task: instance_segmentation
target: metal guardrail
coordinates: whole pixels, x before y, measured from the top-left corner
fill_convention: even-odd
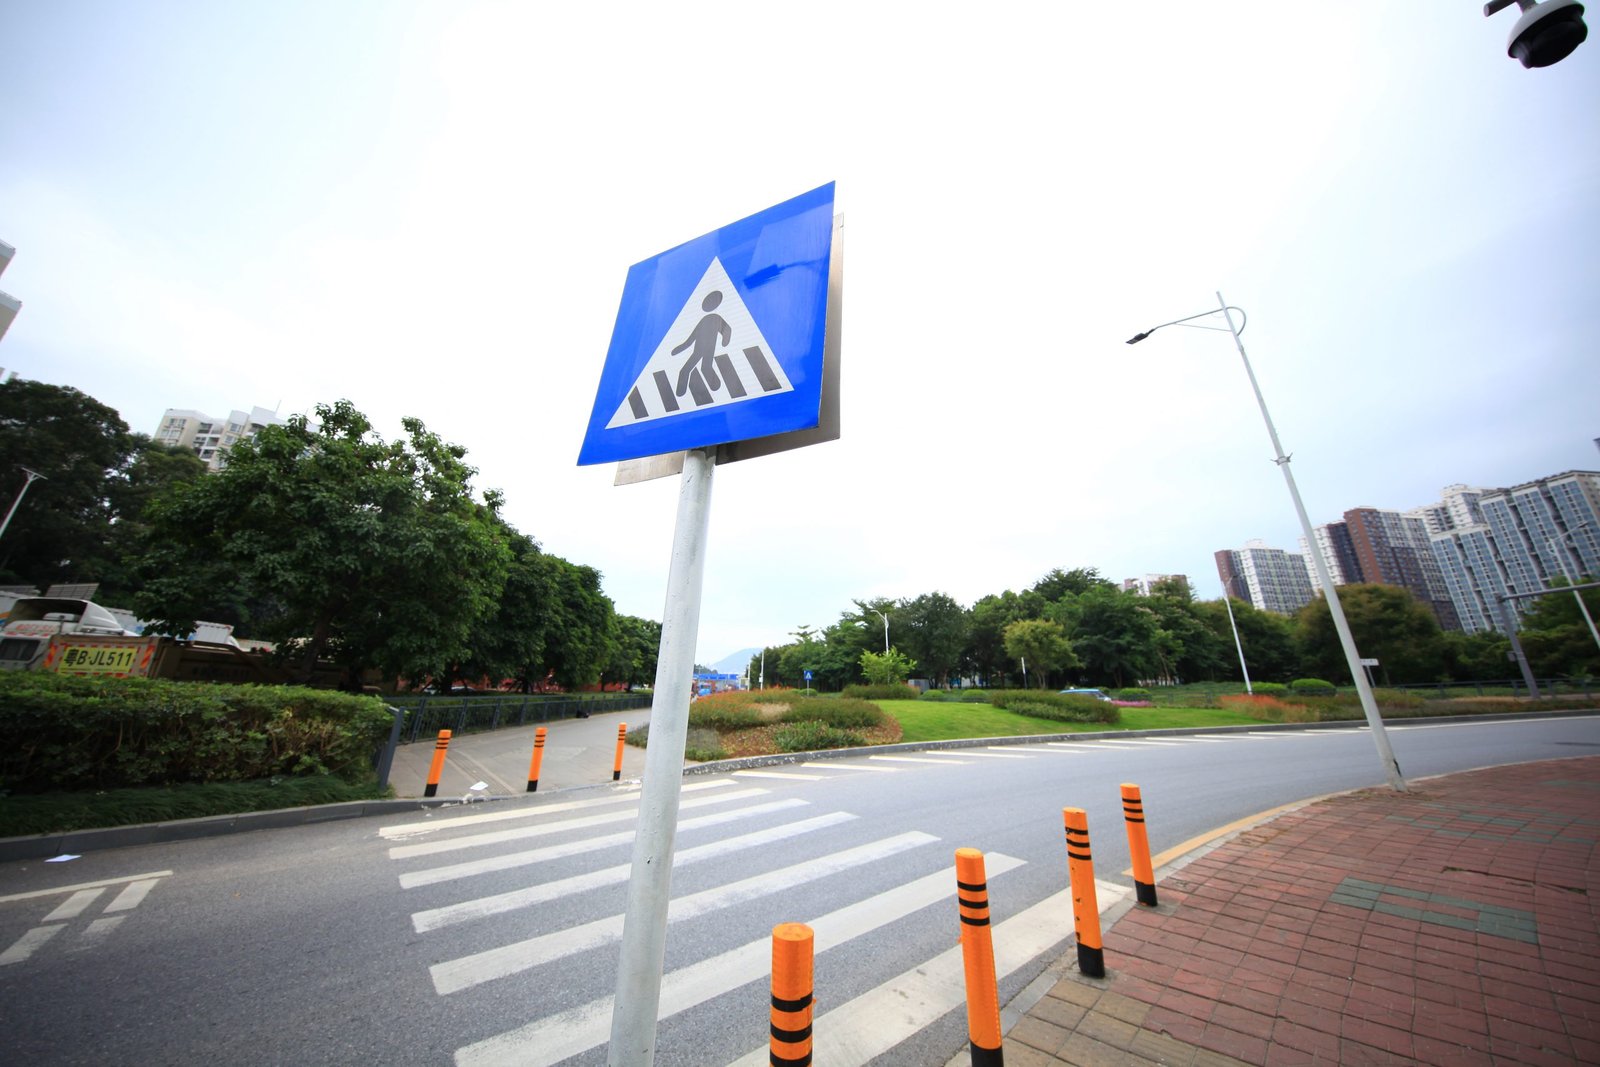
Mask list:
[[[441,729],[450,729],[455,735],[536,724],[576,717],[586,713],[619,711],[651,706],[653,695],[648,693],[581,696],[552,696],[540,694],[491,694],[480,696],[423,695],[416,698],[391,698],[390,705],[405,711],[399,738],[400,743],[409,743],[434,734]]]

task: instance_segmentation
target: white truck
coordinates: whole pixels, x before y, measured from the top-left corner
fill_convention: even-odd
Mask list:
[[[0,670],[26,670],[42,666],[53,639],[72,636],[125,638],[138,636],[133,631],[127,630],[109,610],[88,600],[54,597],[23,597],[15,600],[0,626]]]

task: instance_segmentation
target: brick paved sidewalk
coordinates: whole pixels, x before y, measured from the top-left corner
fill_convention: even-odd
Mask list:
[[[1492,768],[1415,782],[1406,794],[1378,788],[1322,800],[1262,823],[1183,866],[1158,884],[1159,907],[1129,910],[1104,936],[1106,979],[1085,979],[1074,966],[1005,1036],[1007,1067],[1061,1064],[1297,1065],[1428,1064],[1468,1067],[1507,1064],[1600,1065],[1600,756]]]

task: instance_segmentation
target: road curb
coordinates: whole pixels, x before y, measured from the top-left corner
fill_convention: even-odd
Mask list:
[[[0,862],[35,859],[99,850],[200,839],[259,830],[288,828],[348,819],[391,815],[462,804],[459,798],[408,798],[347,802],[47,834],[0,838]],[[944,740],[757,756],[688,765],[682,771],[685,777],[815,761],[902,752],[956,750],[965,748],[1138,737],[1209,735],[1249,732],[1365,728],[1364,720],[1294,724],[1267,723],[1212,727],[1176,727],[1137,731],[1123,730]],[[1480,722],[1572,717],[1595,715],[1594,709],[1385,720],[1388,726],[1400,721],[1418,721],[1441,725]],[[476,803],[525,799],[527,795],[515,794],[503,797],[486,797]],[[597,788],[593,782],[543,794]]]

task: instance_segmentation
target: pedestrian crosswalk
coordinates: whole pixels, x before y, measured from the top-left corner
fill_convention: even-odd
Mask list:
[[[955,1014],[966,1001],[955,914],[954,848],[971,842],[944,839],[934,827],[875,827],[837,801],[829,783],[867,785],[884,774],[935,775],[1011,769],[1022,761],[1057,761],[1077,767],[1094,751],[1123,760],[1153,758],[1163,749],[1202,739],[1173,736],[1112,745],[1096,739],[880,753],[846,760],[823,758],[684,780],[657,1025],[719,1032],[718,1043],[668,1055],[662,1063],[753,1064],[766,1062],[764,999],[774,923],[800,921],[812,926],[819,961],[841,959],[861,983],[817,1017],[814,1062],[839,1067],[865,1064]],[[459,811],[381,827],[378,833],[410,907],[419,970],[436,995],[451,1004],[476,1004],[479,994],[524,1008],[462,1032],[453,1060],[460,1067],[598,1062],[610,1034],[613,999],[600,974],[612,974],[621,937],[640,793],[636,782],[560,800],[553,796],[501,808]],[[997,974],[1002,981],[1054,950],[1059,956],[1073,932],[1072,900],[1063,871],[1007,915],[997,910],[993,929]],[[986,875],[1003,894],[1029,862],[1018,855],[989,852]],[[1096,892],[1102,911],[1128,898],[1127,887],[1101,881]],[[1261,735],[1238,732],[1203,743],[1262,744]],[[749,1016],[747,1027],[724,1025],[728,1015]]]
[[[59,899],[58,903],[0,953],[0,968],[26,963],[48,945],[63,946],[67,953],[82,953],[98,947],[142,903],[161,880],[174,874],[170,869],[0,896],[0,905],[38,903],[46,904]],[[98,916],[77,928],[77,921],[95,913],[98,905]],[[76,935],[57,940],[64,932],[77,929]]]

